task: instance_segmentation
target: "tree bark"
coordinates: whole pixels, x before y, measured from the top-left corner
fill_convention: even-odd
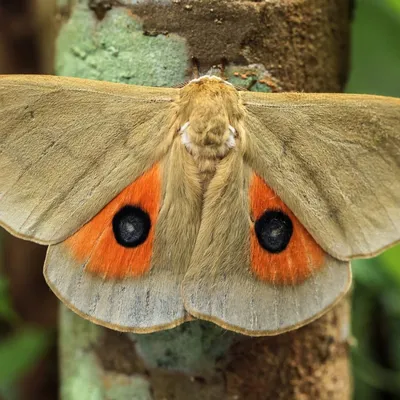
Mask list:
[[[72,2],[63,0],[60,4],[62,25],[58,39],[56,70],[57,74],[155,86],[173,86],[191,78],[194,64],[202,74],[218,70],[233,83],[255,90],[268,91],[295,90],[299,91],[334,92],[341,91],[346,81],[348,65],[350,0],[271,0],[267,1],[223,0],[179,0],[151,1],[141,0],[121,1],[83,0]],[[110,399],[165,400],[291,399],[350,400],[351,388],[348,363],[349,305],[347,298],[320,319],[298,330],[274,337],[252,338],[226,331],[210,323],[193,321],[171,330],[146,335],[124,334],[95,326],[62,307],[60,326],[62,400]]]

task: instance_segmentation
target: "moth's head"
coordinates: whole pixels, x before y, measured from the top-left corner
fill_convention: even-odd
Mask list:
[[[237,91],[234,86],[218,77],[214,76],[205,76],[191,81],[182,88],[180,93],[178,117],[180,125],[188,127],[188,133],[190,142],[200,146],[221,146],[231,141],[232,132],[236,132],[238,126],[244,115],[244,110]]]
[[[227,108],[232,107],[231,111],[235,112],[234,107],[239,100],[238,92],[232,84],[216,76],[206,75],[192,80],[181,89],[180,96],[181,104],[191,105],[192,108],[201,105],[213,104],[218,103],[222,104]]]

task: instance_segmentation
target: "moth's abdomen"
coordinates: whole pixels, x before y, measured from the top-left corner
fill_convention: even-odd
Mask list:
[[[259,278],[265,281],[278,284],[300,284],[321,268],[324,264],[324,252],[294,215],[276,194],[266,184],[258,175],[253,174],[250,187],[250,199],[251,213],[254,223],[251,229],[251,264],[252,272]]]
[[[117,279],[129,277],[140,277],[150,269],[154,238],[154,231],[160,205],[161,187],[159,166],[155,165],[148,171],[127,187],[90,221],[65,242],[77,261],[86,261],[85,270],[97,276]]]

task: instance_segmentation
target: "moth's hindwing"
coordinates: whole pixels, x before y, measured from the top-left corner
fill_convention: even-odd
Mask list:
[[[98,214],[70,238],[58,245],[50,246],[45,267],[45,274],[48,284],[62,301],[81,316],[94,322],[120,331],[149,332],[177,326],[188,318],[184,310],[180,290],[180,285],[189,262],[191,250],[194,244],[200,219],[200,208],[198,203],[200,187],[187,178],[187,170],[192,164],[175,144],[164,162],[155,165],[125,189]],[[186,190],[191,194],[184,198],[178,196],[179,190]],[[172,175],[176,170],[184,173]],[[193,229],[181,229],[190,225]]]
[[[221,163],[213,180],[210,184],[203,211],[203,217],[192,261],[183,283],[184,302],[188,312],[197,317],[212,321],[223,327],[242,333],[257,336],[278,334],[302,325],[318,317],[347,292],[351,278],[349,263],[337,260],[324,252],[290,211],[261,178],[244,165],[242,158],[230,153]]]

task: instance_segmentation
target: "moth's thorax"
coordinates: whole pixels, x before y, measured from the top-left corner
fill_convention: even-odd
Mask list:
[[[206,76],[192,81],[181,90],[178,106],[178,120],[182,142],[195,160],[201,172],[213,172],[219,160],[224,157],[233,148],[238,146],[240,141],[241,124],[244,114],[244,109],[241,103],[237,90],[231,85],[219,78]]]

